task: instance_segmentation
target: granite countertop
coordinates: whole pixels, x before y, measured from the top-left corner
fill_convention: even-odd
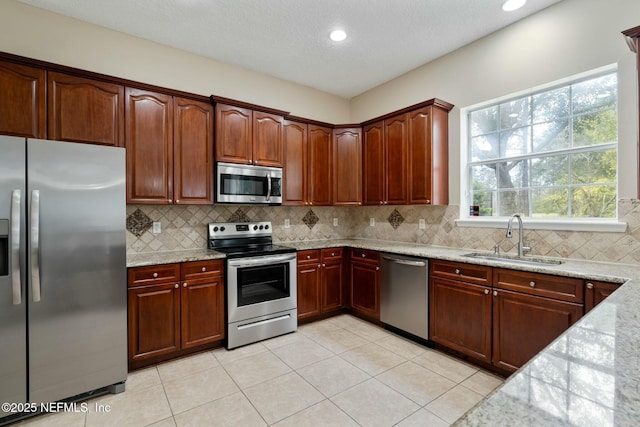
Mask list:
[[[470,263],[593,280],[621,283],[620,288],[570,328],[508,379],[505,383],[456,422],[455,426],[636,426],[640,425],[640,266],[635,265],[565,259],[561,265],[542,265],[517,264],[507,261],[491,260],[465,257],[469,250],[406,243],[371,240],[348,239],[277,243],[303,250],[345,246],[428,258]],[[224,254],[205,249],[201,250],[131,254],[127,256],[127,267],[207,259],[224,258]]]

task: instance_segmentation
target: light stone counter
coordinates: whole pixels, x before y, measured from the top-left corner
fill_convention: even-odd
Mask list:
[[[573,260],[565,260],[561,265],[525,265],[504,261],[473,259],[462,255],[474,251],[406,243],[350,239],[277,243],[303,250],[336,247],[353,247],[435,259],[439,259],[587,279],[621,283],[620,288],[579,321],[508,379],[505,383],[456,422],[456,426],[640,426],[640,265],[634,265]],[[130,254],[126,257],[128,267],[161,263],[223,258],[223,254],[205,249],[192,251]]]

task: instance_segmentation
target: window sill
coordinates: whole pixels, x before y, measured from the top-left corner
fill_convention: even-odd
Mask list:
[[[628,223],[615,220],[600,221],[575,219],[567,220],[543,220],[539,219],[523,218],[523,224],[526,230],[548,230],[575,231],[602,232],[613,232],[622,233],[626,231]],[[497,218],[469,217],[455,220],[456,226],[463,227],[490,228],[506,228],[509,217]]]

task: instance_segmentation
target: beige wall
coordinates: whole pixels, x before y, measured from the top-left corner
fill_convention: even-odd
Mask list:
[[[621,198],[636,196],[637,145],[636,141],[637,101],[637,78],[635,61],[620,32],[640,24],[640,0],[565,0],[538,13],[352,99],[351,119],[357,122],[436,96],[457,106],[450,114],[450,204],[458,204],[460,200],[460,149],[461,140],[460,123],[460,109],[472,105],[544,84],[617,62],[619,71],[619,191]]]
[[[1,0],[0,5],[0,51],[6,52],[123,78],[204,95],[214,94],[287,111],[295,115],[333,123],[350,123],[349,101],[308,87],[295,84],[179,50],[36,8],[11,0]]]

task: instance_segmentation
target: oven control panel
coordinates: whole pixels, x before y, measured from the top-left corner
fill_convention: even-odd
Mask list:
[[[265,221],[263,222],[227,223],[210,223],[208,226],[208,233],[209,239],[217,239],[245,237],[272,236],[272,226],[270,221]]]

